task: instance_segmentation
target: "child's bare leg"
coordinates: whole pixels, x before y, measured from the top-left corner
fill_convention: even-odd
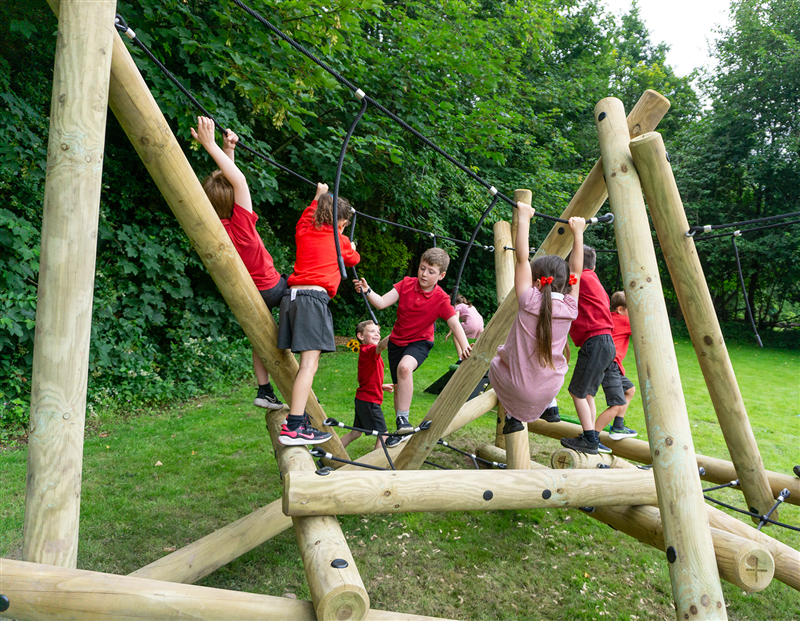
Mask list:
[[[398,381],[395,385],[394,393],[394,405],[396,413],[405,412],[409,411],[413,395],[413,372],[417,368],[418,364],[417,360],[411,356],[403,356],[398,366],[397,371]]]
[[[340,438],[343,446],[345,447],[351,443],[354,440],[358,438],[362,435],[362,432],[352,430]]]
[[[312,388],[313,380],[318,367],[319,360],[321,352],[319,350],[301,351],[300,358],[299,369],[296,376],[292,391],[292,398],[289,415],[302,417],[305,411],[305,407]]]
[[[625,407],[627,406],[616,405],[608,408],[598,416],[594,427],[597,432],[602,431],[615,417],[624,415]]]
[[[254,372],[259,386],[269,383],[269,375],[263,363],[259,357],[254,348],[253,353],[253,362]]]
[[[589,405],[591,413],[591,420],[593,420],[597,417],[596,403],[593,395],[587,393],[586,400]]]
[[[594,417],[592,414],[591,407],[586,398],[580,398],[570,393],[574,403],[575,407],[577,413],[584,431],[594,430]]]

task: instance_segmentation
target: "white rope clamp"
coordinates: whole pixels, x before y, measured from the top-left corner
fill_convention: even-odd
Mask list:
[[[712,231],[712,225],[704,225],[703,228],[702,232],[704,233],[708,233]]]
[[[494,196],[497,195],[498,191],[493,185],[492,187],[490,187],[488,191],[490,195]]]
[[[741,230],[737,230],[733,232],[733,236],[738,237],[742,235],[742,231]]]
[[[120,20],[118,16],[115,19],[115,23],[119,25],[123,25],[126,29],[123,33],[131,39],[135,39],[137,37],[136,36],[135,32]]]
[[[366,95],[366,93],[360,88],[355,91],[355,95],[359,100],[363,100]]]

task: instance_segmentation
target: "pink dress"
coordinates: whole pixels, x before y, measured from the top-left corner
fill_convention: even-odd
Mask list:
[[[457,304],[454,309],[460,313],[460,317],[465,319],[461,324],[466,334],[467,338],[477,338],[484,328],[484,321],[482,317],[474,306],[470,306],[466,304]]]
[[[498,347],[497,356],[492,361],[489,371],[489,379],[508,415],[524,422],[530,422],[538,419],[562,387],[568,366],[563,354],[571,323],[578,316],[577,301],[572,295],[552,294],[552,356],[555,369],[542,366],[535,352],[536,342],[536,330],[542,298],[541,291],[533,287],[523,293],[519,300],[519,312],[511,328],[505,344]]]

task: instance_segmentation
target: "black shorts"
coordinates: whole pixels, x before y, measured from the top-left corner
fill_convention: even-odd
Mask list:
[[[388,431],[383,412],[380,404],[369,402],[355,398],[355,414],[353,426],[361,429],[377,431],[384,434]]]
[[[330,299],[327,293],[322,291],[302,289],[289,289],[281,300],[277,348],[282,349],[290,349],[294,353],[309,351],[333,352],[336,350],[332,318],[328,305]]]
[[[608,407],[619,405],[625,405],[627,401],[624,393],[635,385],[631,382],[627,377],[623,375],[619,367],[618,363],[612,361],[612,365],[606,373],[602,381],[602,385]]]
[[[395,385],[398,381],[397,376],[397,369],[402,358],[406,355],[413,357],[417,362],[417,369],[423,363],[428,356],[430,351],[434,345],[434,341],[416,341],[404,346],[395,345],[390,339],[387,348],[387,352],[392,380]]]
[[[285,274],[282,274],[277,284],[272,288],[265,290],[259,290],[260,293],[265,303],[270,310],[279,307],[282,298],[288,290],[287,278]]]
[[[607,373],[619,373],[618,367],[614,362],[616,351],[614,343],[610,334],[603,334],[588,338],[579,350],[574,372],[568,388],[570,394],[578,398],[582,399],[589,395],[595,396]],[[608,405],[621,405],[627,402],[623,398],[622,403],[608,403]]]

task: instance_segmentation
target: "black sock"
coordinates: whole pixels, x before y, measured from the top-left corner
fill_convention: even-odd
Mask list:
[[[595,430],[586,430],[583,432],[585,438],[589,443],[594,444],[599,442],[599,433]]]
[[[618,429],[622,429],[624,426],[624,417],[622,417],[616,416],[614,420],[612,427]]]
[[[303,421],[303,415],[298,416],[290,414],[287,418],[287,428],[291,431],[298,429],[301,425]]]
[[[259,385],[259,393],[265,395],[274,396],[274,392],[271,383],[268,381],[267,383]]]

